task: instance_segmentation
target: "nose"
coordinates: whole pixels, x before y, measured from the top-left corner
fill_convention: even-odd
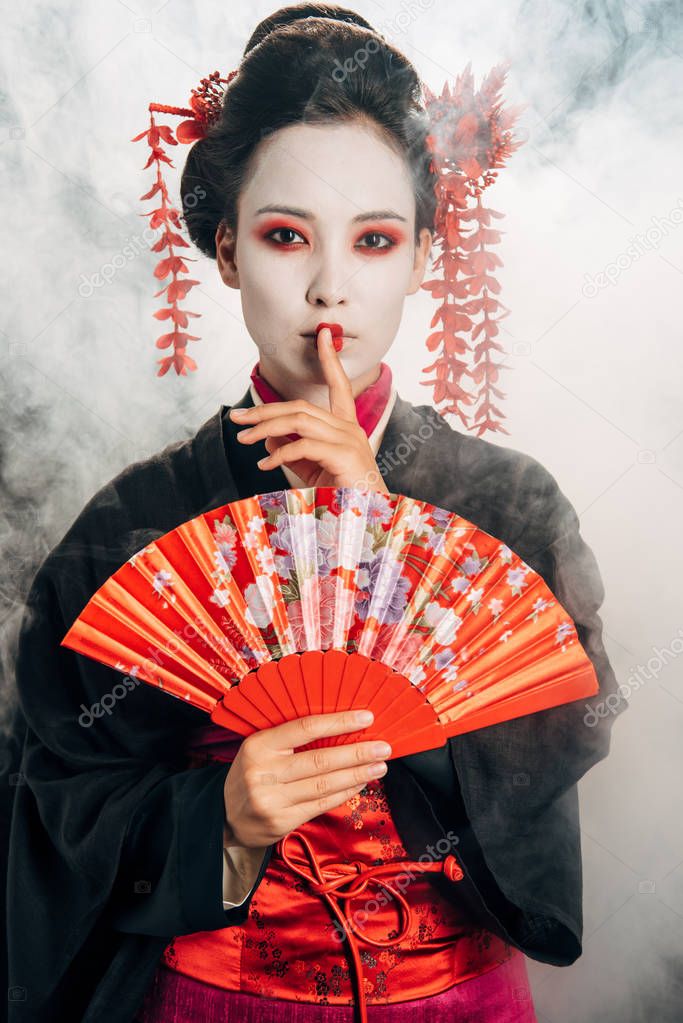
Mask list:
[[[340,305],[346,305],[348,301],[348,285],[352,276],[352,271],[345,271],[341,264],[341,259],[331,253],[323,256],[314,272],[307,293],[307,301],[314,306],[322,306],[326,308],[333,308]]]

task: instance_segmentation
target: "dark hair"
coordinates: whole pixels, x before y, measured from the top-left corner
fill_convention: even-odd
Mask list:
[[[357,13],[332,4],[300,4],[280,9],[257,25],[246,46],[238,72],[227,88],[220,114],[204,138],[194,143],[188,154],[181,180],[183,215],[190,238],[204,255],[216,258],[215,233],[222,219],[236,232],[238,195],[248,176],[252,157],[263,138],[286,126],[297,123],[364,122],[377,125],[383,139],[405,158],[412,174],[416,201],[415,244],[423,227],[434,231],[436,173],[430,169],[431,155],[425,141],[431,127],[421,102],[421,82],[412,64]]]

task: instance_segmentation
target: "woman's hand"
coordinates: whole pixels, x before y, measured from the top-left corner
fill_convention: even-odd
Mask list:
[[[245,410],[231,410],[230,417],[234,422],[249,424],[250,429],[237,433],[239,441],[247,444],[264,438],[269,456],[257,463],[264,471],[285,463],[310,487],[325,486],[355,487],[389,493],[380,473],[366,434],[357,419],[351,383],[334,348],[330,328],[325,328],[318,333],[318,350],[330,395],[330,413],[304,400],[268,403]],[[299,434],[299,439],[290,440],[292,434]]]
[[[391,755],[391,747],[376,740],[359,742],[295,752],[295,748],[318,738],[358,731],[368,727],[368,723],[358,720],[355,712],[349,710],[298,718],[270,728],[259,730],[244,739],[227,774],[224,786],[225,819],[224,843],[258,848],[273,844],[309,820],[340,805],[359,792],[371,778],[378,777],[386,772],[386,763],[380,759]]]

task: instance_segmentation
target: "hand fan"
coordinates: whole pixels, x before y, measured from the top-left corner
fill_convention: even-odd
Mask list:
[[[556,599],[542,578],[506,545],[458,514],[408,496],[344,487],[325,486],[275,491],[228,503],[181,524],[134,554],[94,593],[60,644],[140,679],[209,713],[213,721],[244,736],[298,717],[355,708],[371,708],[375,720],[369,728],[309,742],[303,749],[381,738],[392,744],[392,758],[440,746],[450,737],[598,693],[595,669],[578,639],[573,621]]]

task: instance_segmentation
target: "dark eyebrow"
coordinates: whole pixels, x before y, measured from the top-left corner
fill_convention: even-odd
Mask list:
[[[314,220],[315,218],[311,212],[304,209],[271,204],[261,207],[256,211],[256,215],[269,212],[286,214],[308,220]],[[352,221],[354,223],[372,220],[389,219],[394,219],[406,222],[406,218],[392,210],[386,209],[382,210],[371,211],[355,216]]]

